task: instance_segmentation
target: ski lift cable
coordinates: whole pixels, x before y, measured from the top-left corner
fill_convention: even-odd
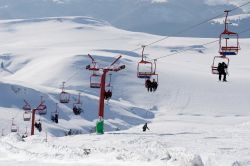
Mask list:
[[[222,16],[225,14],[223,13],[224,14],[220,14],[211,18],[205,20],[199,23],[192,26],[186,28],[178,32],[171,35],[172,36],[173,36],[184,33],[185,32],[195,28],[212,20]],[[145,47],[150,46],[165,40],[169,38],[171,36],[166,36],[162,38],[150,43],[146,44]],[[191,48],[184,50],[171,54],[154,59],[155,60],[160,59],[183,52],[190,50]],[[80,73],[81,70],[74,72],[68,79],[67,78],[65,82],[68,82],[73,79],[76,75]],[[250,0],[249,2],[247,2],[228,11],[233,11],[243,7],[249,4],[250,4]],[[218,40],[215,41],[203,44],[204,45],[206,45],[214,43],[218,41]],[[141,47],[139,47],[130,51],[133,51],[131,52],[141,49]],[[246,31],[248,31],[247,29]]]
[[[178,32],[171,35],[172,36],[173,36],[184,33],[185,32],[195,28],[212,20],[222,16],[225,14],[223,13],[224,14],[220,14],[211,18],[205,20],[199,23],[192,26],[186,28]],[[145,46],[145,47],[156,44],[169,38],[171,36],[166,36],[160,39],[150,43],[146,45]],[[80,73],[81,70],[80,70],[78,71],[77,71],[70,76],[65,82],[68,82],[73,79],[76,75]],[[233,11],[245,6],[249,4],[250,4],[250,0],[249,2],[247,2],[228,11]],[[131,52],[141,49],[141,47],[139,47],[130,51],[133,51]],[[212,44],[210,42],[205,44],[204,45]],[[173,53],[175,54],[171,54],[174,55],[178,53]],[[161,58],[156,58],[158,59],[162,58],[160,57]],[[216,42],[215,41],[213,42],[212,43]],[[184,51],[183,49],[182,53]],[[215,40],[217,41],[219,40]],[[170,56],[169,54],[168,56]]]
[[[191,50],[193,50],[193,48],[189,48],[187,49],[183,49],[185,50],[178,51],[174,53],[173,53],[163,56],[153,59],[150,60],[157,60],[161,59],[174,55],[178,54]],[[219,41],[219,39],[216,40],[202,44],[201,46],[205,46],[215,43]],[[245,30],[240,32],[239,34],[242,34],[247,32],[250,31],[250,28],[249,28],[245,29]]]
[[[186,28],[184,28],[184,29],[172,34],[173,35],[166,36],[162,38],[152,42],[145,45],[143,46],[147,47],[155,44],[165,40],[171,37],[171,36],[180,35],[178,34],[183,34],[185,32],[193,29],[208,22],[220,17],[221,17],[225,14],[223,13],[221,14],[219,14],[211,18],[209,18],[199,23],[193,25]],[[247,2],[241,5],[236,7],[229,10],[231,12],[243,7],[249,4],[250,4],[250,1]],[[131,52],[141,49],[141,47],[139,47],[130,51],[133,51]]]

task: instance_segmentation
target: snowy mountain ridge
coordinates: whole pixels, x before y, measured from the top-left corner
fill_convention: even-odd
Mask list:
[[[223,1],[199,0],[177,0],[160,1],[150,0],[124,0],[120,1],[114,0],[42,0],[39,1],[35,0],[9,0],[0,1],[0,5],[2,8],[0,11],[0,19],[24,19],[48,17],[79,16],[88,16],[109,22],[112,26],[131,31],[143,32],[167,36],[175,34],[175,32],[188,25],[194,25],[206,19],[211,18],[221,13],[226,9],[231,9],[238,5],[245,3],[245,1],[231,1],[227,2]],[[219,26],[215,26],[214,24],[208,23],[198,29],[184,33],[182,36],[195,37],[217,37]],[[248,5],[233,12],[232,15],[243,14],[248,13]],[[248,25],[249,20],[247,18],[244,24],[239,24],[238,28],[241,30]]]

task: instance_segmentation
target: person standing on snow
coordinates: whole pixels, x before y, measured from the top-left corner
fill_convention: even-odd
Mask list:
[[[143,131],[144,133],[147,129],[150,130],[147,125],[147,123],[145,123],[142,129],[143,129]]]

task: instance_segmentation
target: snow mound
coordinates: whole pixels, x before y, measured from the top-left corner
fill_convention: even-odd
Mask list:
[[[46,142],[43,137],[35,136],[26,138],[25,141],[17,142],[10,140],[22,140],[16,135],[7,135],[4,139],[9,141],[8,143],[1,141],[0,146],[1,144],[0,153],[4,151],[6,155],[18,161],[32,160],[36,161],[41,160],[58,163],[59,162],[64,161],[71,164],[77,162],[84,162],[93,161],[98,157],[98,163],[105,162],[106,158],[110,160],[108,162],[114,163],[125,162],[138,163],[138,165],[145,164],[168,165],[171,166],[204,166],[200,156],[193,154],[182,148],[168,148],[168,144],[165,142],[153,140],[156,138],[146,139],[146,135],[144,136],[135,137],[129,134],[121,134],[110,133],[102,136],[94,135],[74,136],[63,138],[56,138],[48,137]],[[90,143],[89,140],[96,140]]]
[[[231,165],[234,166],[250,166],[250,161],[246,161],[242,162],[238,161],[236,161]]]
[[[1,141],[12,143],[14,143],[23,142],[24,140],[20,134],[18,133],[11,133],[1,138]]]
[[[182,148],[171,148],[170,150],[169,148],[169,153],[171,157],[171,158],[167,163],[174,166],[204,166],[204,165],[200,156],[195,154],[193,154]]]

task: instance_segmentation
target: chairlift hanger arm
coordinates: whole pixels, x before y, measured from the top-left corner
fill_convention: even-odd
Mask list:
[[[88,55],[92,61],[92,63],[96,61],[94,59],[89,53]]]
[[[30,106],[30,105],[24,98],[24,102],[26,106]]]
[[[123,56],[119,55],[113,62],[110,66],[110,67],[113,66],[117,61],[118,63],[118,60]]]
[[[24,98],[24,102],[27,106],[28,104],[28,103]]]
[[[230,11],[228,10],[223,11],[226,13],[225,22],[224,20],[225,27],[225,31],[228,31],[228,15]]]
[[[126,66],[124,65],[122,65],[116,68],[110,69],[104,69],[107,71],[112,71],[117,72],[126,68]]]

